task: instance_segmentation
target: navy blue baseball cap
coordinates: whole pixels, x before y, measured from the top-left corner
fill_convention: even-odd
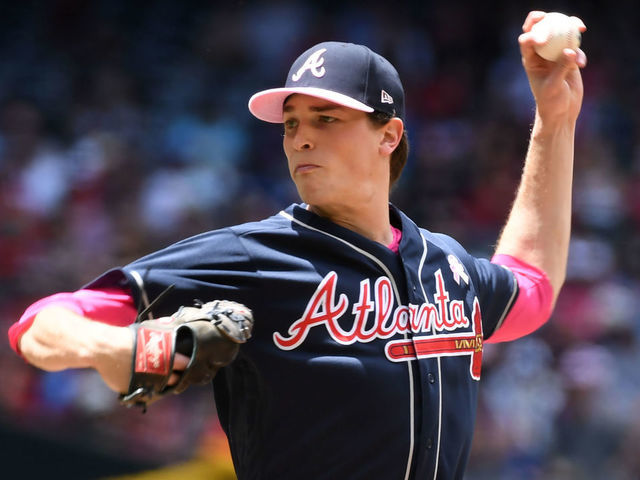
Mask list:
[[[254,94],[249,101],[249,109],[253,115],[262,120],[273,123],[283,123],[283,104],[287,97],[293,94],[303,94],[327,100],[334,103],[365,112],[378,111],[404,119],[404,92],[398,73],[391,63],[365,46],[339,42],[323,42],[309,49],[296,59],[288,74],[285,87],[265,90]]]

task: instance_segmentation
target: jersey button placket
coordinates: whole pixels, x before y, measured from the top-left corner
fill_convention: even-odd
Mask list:
[[[427,375],[427,380],[430,384],[434,384],[436,381],[435,375],[433,373],[429,372]]]

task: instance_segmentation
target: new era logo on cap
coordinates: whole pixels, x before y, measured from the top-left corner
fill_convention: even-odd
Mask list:
[[[298,57],[290,69],[285,87],[266,90],[253,95],[249,102],[249,109],[257,118],[270,122],[279,123],[283,121],[283,104],[287,97],[293,94],[304,94],[327,100],[347,107],[366,112],[379,111],[402,119],[404,115],[404,92],[398,73],[388,61],[365,46],[339,42],[324,42],[311,48]]]

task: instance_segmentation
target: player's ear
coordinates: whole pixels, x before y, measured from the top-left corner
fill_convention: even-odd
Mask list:
[[[382,136],[379,147],[382,156],[389,156],[393,152],[400,142],[402,138],[404,128],[402,120],[396,117],[394,117],[382,127]]]

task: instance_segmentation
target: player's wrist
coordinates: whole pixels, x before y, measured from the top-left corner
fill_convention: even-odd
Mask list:
[[[545,111],[538,107],[536,111],[534,124],[532,130],[532,138],[536,138],[551,137],[556,138],[562,135],[572,140],[575,133],[576,123],[576,119],[567,112],[561,113]]]
[[[116,392],[126,392],[129,386],[129,378],[132,364],[133,346],[133,335],[129,327],[118,327],[101,324],[97,324],[92,337],[93,341],[89,352],[87,360],[92,368],[99,372],[108,386]]]

